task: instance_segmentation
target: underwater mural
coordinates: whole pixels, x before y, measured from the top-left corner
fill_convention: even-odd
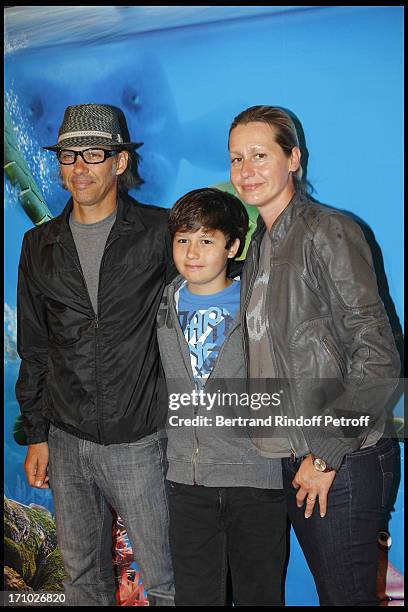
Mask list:
[[[358,91],[366,61],[360,49],[356,50],[361,72],[350,73],[349,58],[329,40],[319,41],[317,34],[326,28],[324,11],[304,15],[317,40],[310,38],[298,13],[272,23],[273,16],[232,24],[201,25],[199,29],[184,26],[177,32],[128,33],[122,23],[131,21],[132,10],[121,12],[121,30],[92,37],[92,28],[103,22],[103,7],[96,7],[100,12],[93,21],[84,22],[77,39],[58,42],[58,30],[43,44],[30,47],[30,32],[15,34],[6,19],[5,92],[5,144],[4,215],[5,229],[4,358],[5,470],[5,591],[62,591],[63,567],[57,544],[51,491],[29,488],[24,475],[25,441],[14,390],[20,363],[16,348],[16,291],[18,259],[24,232],[60,213],[68,197],[60,183],[55,155],[41,148],[54,142],[66,105],[100,101],[118,106],[125,112],[131,137],[142,143],[140,173],[145,182],[130,194],[140,201],[168,207],[188,189],[212,185],[233,192],[229,182],[226,143],[229,124],[235,114],[250,104],[276,102],[286,107],[293,107],[309,126],[314,155],[309,174],[316,184],[319,198],[333,200],[332,193],[341,193],[337,205],[361,206],[357,212],[374,227],[384,252],[385,265],[398,314],[402,312],[400,257],[402,243],[397,232],[402,228],[398,183],[391,161],[376,161],[374,149],[377,136],[365,140],[374,157],[364,171],[369,189],[375,190],[378,201],[369,193],[364,201],[356,191],[355,200],[347,200],[349,181],[358,161],[350,159],[350,167],[340,168],[345,154],[329,160],[334,154],[328,136],[321,131],[316,117],[323,116],[327,126],[331,127],[330,105],[334,105],[335,122],[341,123],[337,136],[339,140],[354,112],[356,123],[364,126],[376,109],[365,108]],[[393,536],[380,540],[377,590],[383,605],[403,605],[403,565],[402,548],[403,482],[393,497],[390,522],[385,526]],[[385,27],[389,62],[377,62],[384,88],[393,99],[380,99],[386,110],[398,108],[394,100],[400,96],[397,71],[398,47],[392,48],[390,40],[398,40],[398,29],[390,11],[385,10],[377,19],[362,11],[353,28],[376,41]],[[115,544],[113,560],[117,582],[117,605],[146,605],[143,586],[123,524],[118,516],[112,526]],[[292,553],[287,575],[287,605],[306,605],[295,586],[301,579],[309,605],[317,605],[317,595],[301,551],[292,532]],[[353,18],[351,11],[343,24],[338,14],[327,12],[327,32],[336,32],[336,27],[347,29]],[[386,150],[399,150],[391,138],[398,130],[398,111],[392,129],[380,131]],[[389,226],[380,207],[385,200],[395,207],[393,224]],[[394,411],[396,431],[403,438],[402,401]],[[366,76],[367,99],[375,100],[374,79],[374,74]],[[284,50],[289,81],[282,81],[278,58]],[[342,191],[331,184],[333,165],[338,169]],[[322,68],[318,64],[324,51],[334,67]],[[256,225],[256,211],[249,207],[251,233]],[[237,69],[238,54],[245,54],[241,71]],[[333,85],[332,71],[336,69],[340,85]],[[313,79],[320,69],[319,93]],[[290,53],[290,40],[297,40],[297,49]],[[320,107],[311,100],[325,95]],[[47,13],[42,12],[43,25],[47,29]],[[297,85],[293,74],[299,74],[302,86]],[[348,92],[346,99],[339,94],[341,87]],[[19,12],[20,25],[24,23],[24,14]],[[301,53],[304,45],[309,55]]]

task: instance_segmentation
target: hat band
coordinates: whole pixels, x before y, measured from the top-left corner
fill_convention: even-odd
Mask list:
[[[116,142],[123,142],[122,138],[120,134],[114,134],[98,131],[75,131],[77,132],[72,132],[61,134],[58,138],[58,143],[64,140],[71,138],[83,137],[92,136],[107,138]]]

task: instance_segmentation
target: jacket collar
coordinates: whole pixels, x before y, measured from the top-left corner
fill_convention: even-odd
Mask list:
[[[279,216],[275,221],[270,231],[270,236],[272,241],[280,242],[285,238],[293,222],[303,209],[308,198],[300,191],[296,191],[289,203]],[[257,221],[257,226],[253,236],[255,240],[260,240],[263,236],[266,230],[266,226],[260,214]]]
[[[118,194],[116,219],[112,231],[115,235],[119,235],[144,231],[146,227],[142,219],[142,206],[127,194]],[[72,198],[70,198],[62,212],[44,226],[44,239],[46,243],[63,242],[66,240],[71,240],[71,233],[69,225],[69,217],[73,208]]]

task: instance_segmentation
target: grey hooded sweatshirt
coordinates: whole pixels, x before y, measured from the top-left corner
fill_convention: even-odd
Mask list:
[[[178,293],[185,282],[182,276],[178,276],[165,289],[157,317],[157,337],[166,380],[169,403],[169,412],[166,431],[168,436],[167,457],[169,465],[167,479],[180,483],[219,487],[241,486],[270,489],[282,489],[281,460],[261,456],[251,440],[246,427],[215,426],[215,416],[224,412],[219,401],[212,410],[194,400],[182,406],[181,394],[192,397],[192,392],[208,394],[220,398],[220,393],[246,391],[246,376],[239,313],[223,343],[210,375],[202,384],[194,379],[188,346],[179,323],[177,311]],[[226,407],[225,413],[229,418],[234,412],[234,408]],[[191,419],[187,423],[181,419]]]

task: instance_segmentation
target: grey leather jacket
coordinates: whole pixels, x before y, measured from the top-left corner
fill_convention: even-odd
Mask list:
[[[386,417],[385,406],[395,388],[400,369],[400,363],[389,321],[379,295],[370,249],[358,224],[337,210],[315,203],[298,191],[273,225],[270,233],[272,244],[270,273],[266,299],[270,346],[275,376],[286,382],[286,395],[282,410],[288,417],[295,417],[318,412],[323,415],[370,415],[370,426],[381,432]],[[366,428],[351,436],[339,427],[291,427],[288,432],[293,454],[300,457],[311,452],[325,461],[338,470],[345,455],[359,449],[364,443],[369,432]],[[257,273],[261,241],[267,228],[260,216],[252,238],[241,279],[241,310],[244,350],[248,367],[248,332],[246,324],[246,312]]]

